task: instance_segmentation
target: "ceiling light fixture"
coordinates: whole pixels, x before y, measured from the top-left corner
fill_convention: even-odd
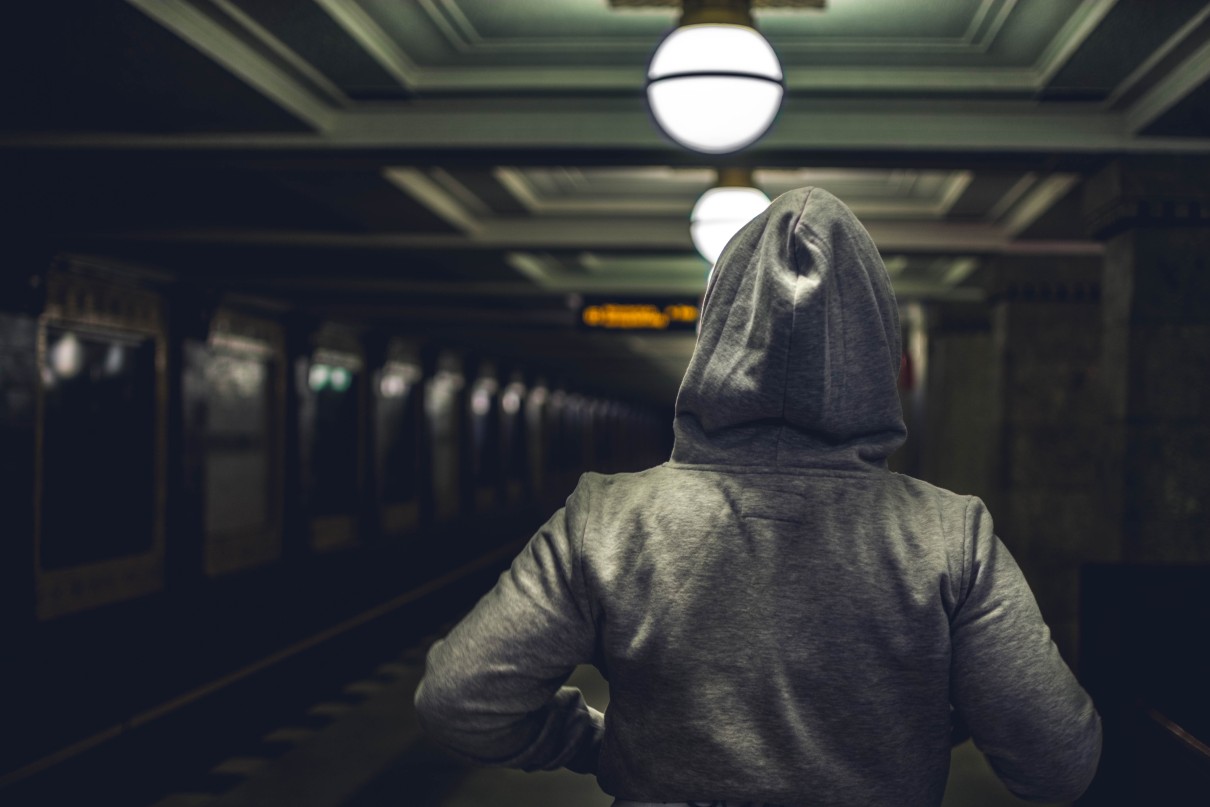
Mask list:
[[[783,69],[771,45],[755,29],[751,12],[751,0],[683,0],[681,23],[661,41],[648,65],[646,95],[651,113],[659,129],[676,142],[700,153],[721,154],[739,151],[760,139],[771,128],[784,96]]]
[[[697,201],[691,214],[690,232],[695,248],[713,267],[731,238],[745,225],[765,210],[771,200],[761,191],[754,186],[751,169],[738,168],[719,169],[719,177],[717,185],[704,193]]]

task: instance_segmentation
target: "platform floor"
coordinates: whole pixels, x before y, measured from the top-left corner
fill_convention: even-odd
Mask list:
[[[262,737],[259,748],[247,749],[215,766],[204,792],[176,792],[157,802],[155,807],[514,807],[609,807],[613,800],[598,789],[594,778],[566,772],[531,773],[467,765],[442,752],[418,729],[411,698],[422,673],[424,646],[418,646],[379,666],[368,678],[350,683],[330,700],[315,704],[292,725],[284,725]],[[954,749],[949,784],[943,807],[1007,807],[1028,804],[1013,797],[995,777],[980,753],[968,742]],[[608,686],[592,667],[581,667],[571,680],[595,707],[604,708],[608,702]]]

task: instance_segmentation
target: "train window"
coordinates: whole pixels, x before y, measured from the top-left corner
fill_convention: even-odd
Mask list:
[[[156,400],[156,344],[152,337],[100,329],[46,325],[41,375],[43,402],[39,560],[43,569],[56,569],[149,551],[155,542],[157,505],[156,484],[157,405]]]

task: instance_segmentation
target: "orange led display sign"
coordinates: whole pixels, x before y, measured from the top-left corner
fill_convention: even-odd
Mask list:
[[[582,326],[593,329],[624,330],[663,330],[693,328],[700,314],[697,305],[689,303],[632,303],[603,302],[585,305],[579,314]]]

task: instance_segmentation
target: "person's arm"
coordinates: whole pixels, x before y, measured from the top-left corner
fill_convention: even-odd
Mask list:
[[[969,727],[975,743],[1010,790],[1022,798],[1038,801],[1071,801],[1088,787],[1095,773],[1101,750],[1101,722],[1092,702],[1061,657],[1018,565],[993,531],[991,518],[982,502],[972,498],[966,512],[965,571],[957,606],[951,617],[952,658],[951,701]]]
[[[581,525],[574,523],[577,494],[573,494],[565,509],[561,509],[539,530],[494,587],[445,639],[435,644],[428,654],[426,673],[414,696],[421,725],[443,746],[474,761],[532,770],[566,767],[578,772],[595,773],[603,731],[603,715],[586,704],[579,690],[562,686],[576,665],[590,660],[595,642],[594,625],[579,569]]]

